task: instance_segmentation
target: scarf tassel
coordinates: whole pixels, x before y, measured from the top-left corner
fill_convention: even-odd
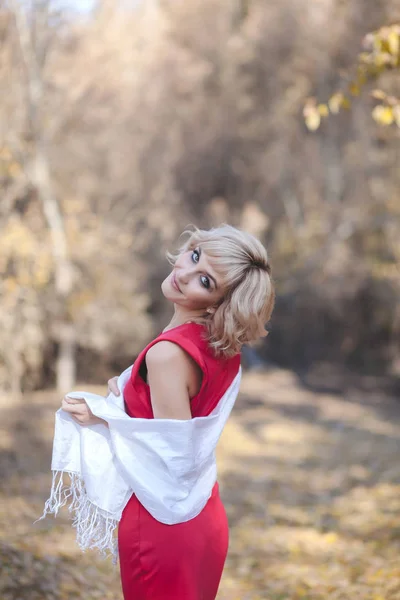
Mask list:
[[[103,556],[111,555],[116,565],[118,557],[118,547],[116,537],[114,533],[118,524],[118,520],[111,517],[110,514],[93,504],[88,497],[84,486],[84,482],[78,474],[73,472],[64,472],[70,477],[70,486],[64,486],[63,471],[53,471],[52,485],[50,496],[45,503],[43,515],[35,523],[45,518],[47,514],[52,514],[56,517],[60,508],[70,502],[68,509],[73,516],[73,526],[77,531],[77,542],[80,548],[84,551],[88,549],[98,549]]]

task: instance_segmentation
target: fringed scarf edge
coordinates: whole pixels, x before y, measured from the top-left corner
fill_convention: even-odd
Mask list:
[[[47,514],[52,514],[56,517],[60,508],[69,503],[68,510],[72,515],[73,521],[72,525],[76,530],[76,536],[77,542],[82,551],[89,549],[98,549],[103,556],[112,555],[114,565],[118,559],[118,547],[115,532],[119,519],[94,504],[89,498],[85,489],[84,483],[80,475],[74,472],[55,470],[53,474],[50,496],[45,503],[43,514],[35,523],[45,518]],[[64,485],[64,473],[70,477],[70,485]]]

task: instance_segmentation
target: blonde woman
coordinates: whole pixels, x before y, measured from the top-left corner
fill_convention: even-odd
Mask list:
[[[240,352],[243,345],[266,335],[265,325],[269,320],[273,309],[275,293],[266,248],[253,236],[227,224],[210,230],[194,229],[186,233],[187,239],[176,255],[167,255],[173,268],[161,287],[163,295],[174,307],[173,317],[161,334],[147,345],[137,358],[123,391],[124,409],[132,419],[200,420],[213,413],[240,370]],[[225,510],[219,495],[218,484],[214,479],[199,512],[192,519],[182,515],[167,525],[151,515],[152,506],[145,507],[139,499],[140,489],[132,494],[123,511],[118,530],[118,541],[122,586],[125,600],[215,600],[228,549],[228,525]],[[105,420],[95,416],[85,403],[65,397],[61,405],[79,425],[107,424]],[[115,378],[109,381],[109,390],[117,396],[120,392]],[[158,484],[162,496],[163,482],[162,473]],[[189,488],[182,496],[190,494]]]

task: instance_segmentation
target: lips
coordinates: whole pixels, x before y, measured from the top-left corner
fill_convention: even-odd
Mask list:
[[[172,281],[173,285],[178,292],[181,293],[182,293],[176,280],[175,274],[173,272],[172,277]]]

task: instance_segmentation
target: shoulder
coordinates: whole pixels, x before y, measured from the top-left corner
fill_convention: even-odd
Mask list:
[[[146,354],[146,362],[153,414],[154,418],[191,419],[189,387],[190,387],[190,372],[184,352],[178,345],[170,341],[164,340],[160,340],[153,344],[148,350]]]
[[[176,343],[166,340],[161,340],[149,348],[146,354],[146,364],[149,369],[153,367],[157,368],[166,367],[170,368],[174,366],[181,367],[187,364],[188,360],[187,353]]]

